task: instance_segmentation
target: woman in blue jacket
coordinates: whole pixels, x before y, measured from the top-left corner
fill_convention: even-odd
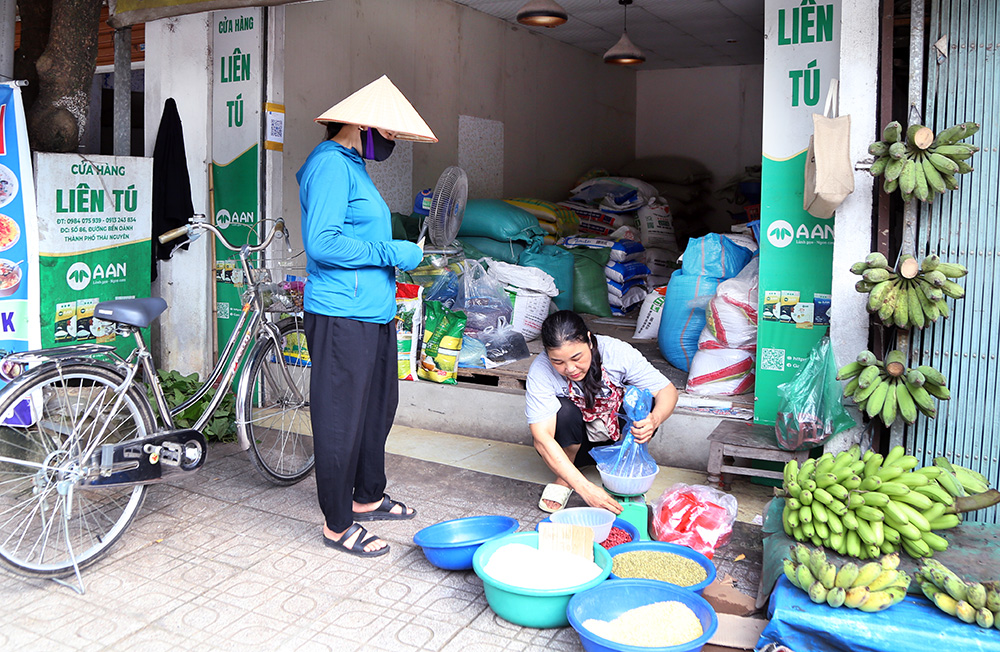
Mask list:
[[[310,399],[319,504],[324,515],[323,542],[333,548],[360,556],[379,556],[389,551],[387,542],[367,532],[358,521],[411,519],[416,511],[386,496],[385,442],[393,421],[398,400],[395,315],[395,268],[410,271],[422,262],[422,249],[412,242],[392,240],[390,211],[367,173],[365,159],[379,161],[389,157],[397,138],[434,143],[437,139],[402,94],[384,75],[315,119],[327,127],[326,139],[313,150],[296,176],[299,184],[304,245],[308,258],[304,303],[306,336],[312,362]]]

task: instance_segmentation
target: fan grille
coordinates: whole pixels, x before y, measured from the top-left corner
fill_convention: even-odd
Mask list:
[[[432,244],[438,247],[447,247],[455,238],[460,228],[468,193],[468,182],[466,172],[457,166],[450,166],[442,174],[435,187],[427,220],[428,230],[428,236]]]

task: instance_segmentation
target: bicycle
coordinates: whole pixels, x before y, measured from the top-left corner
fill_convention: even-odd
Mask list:
[[[248,452],[252,464],[268,481],[285,486],[306,478],[314,464],[309,407],[309,360],[301,314],[301,283],[271,283],[265,270],[255,269],[250,256],[267,248],[275,238],[289,238],[280,218],[259,245],[234,247],[203,215],[195,215],[189,224],[160,236],[161,243],[186,235],[193,239],[205,231],[218,236],[221,246],[238,253],[246,288],[241,316],[212,372],[194,395],[170,410],[151,356],[140,329],[147,327],[168,307],[162,298],[123,299],[98,303],[94,316],[113,324],[118,335],[134,337],[135,349],[123,360],[110,344],[82,344],[10,354],[0,361],[0,369],[12,380],[0,393],[0,561],[20,575],[57,579],[75,573],[82,589],[81,569],[97,561],[124,533],[141,507],[148,485],[172,474],[196,471],[205,462],[206,442],[201,430],[216,410],[243,362],[236,393],[236,425],[240,446]],[[204,397],[214,387],[219,388],[191,429],[177,429],[172,418]],[[291,315],[273,323],[265,316],[276,311]],[[143,381],[148,385],[157,411],[149,401]]]

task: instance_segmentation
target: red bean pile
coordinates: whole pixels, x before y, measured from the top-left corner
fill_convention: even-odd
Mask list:
[[[631,535],[626,531],[617,527],[613,527],[610,531],[609,535],[600,545],[607,549],[620,544],[633,541]]]

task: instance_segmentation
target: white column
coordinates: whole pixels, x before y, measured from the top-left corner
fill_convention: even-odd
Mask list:
[[[0,81],[9,81],[13,74],[15,30],[16,10],[16,0],[0,0]]]
[[[145,153],[151,157],[165,101],[172,97],[176,102],[182,124],[195,213],[210,214],[209,180],[211,157],[210,125],[211,59],[211,13],[193,15],[147,22],[145,26],[146,51],[145,56]],[[183,373],[197,372],[204,378],[211,369],[214,358],[214,340],[211,245],[209,237],[201,237],[185,251],[176,248],[171,260],[159,262],[159,275],[154,284],[153,292],[167,301],[169,309],[160,319],[156,350],[158,363],[165,369],[175,369]]]
[[[864,169],[855,171],[855,190],[837,210],[833,262],[833,281],[831,305],[831,337],[839,365],[847,364],[860,351],[868,348],[869,316],[865,308],[866,295],[857,293],[854,288],[857,277],[847,272],[850,265],[862,259],[871,251],[873,203],[873,177]],[[840,80],[840,115],[851,115],[851,159],[857,163],[871,160],[866,148],[880,130],[876,123],[878,94],[879,3],[868,0],[842,0]],[[858,427],[840,434],[827,443],[825,450],[837,453],[860,439],[862,429]],[[856,417],[860,413],[850,407]]]

